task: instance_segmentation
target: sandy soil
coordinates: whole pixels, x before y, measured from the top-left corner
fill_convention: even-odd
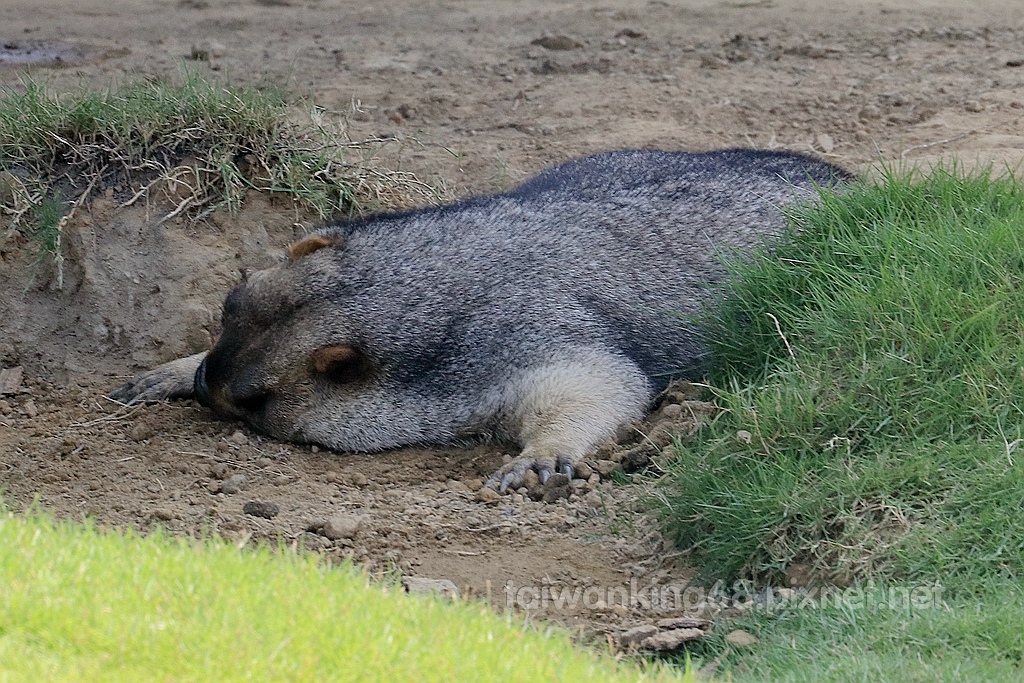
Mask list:
[[[875,161],[929,163],[955,153],[963,162],[1016,166],[1024,156],[1024,5],[1013,0],[961,3],[950,0],[813,2],[794,0],[719,2],[700,0],[566,4],[540,0],[353,3],[333,0],[180,1],[157,4],[135,0],[6,0],[0,30],[0,82],[17,90],[23,71],[59,89],[174,73],[193,52],[210,55],[192,65],[234,82],[275,84],[340,112],[357,102],[353,136],[386,135],[398,139],[384,159],[465,194],[507,187],[552,161],[623,146],[693,150],[736,145],[814,151],[854,170],[869,171]],[[263,439],[186,402],[121,410],[100,397],[132,372],[211,344],[222,298],[242,267],[266,265],[304,226],[304,215],[256,196],[236,215],[218,214],[200,226],[156,222],[161,206],[121,208],[108,195],[87,206],[67,229],[65,287],[58,292],[52,268],[34,265],[17,239],[0,226],[0,368],[23,367],[24,383],[0,400],[0,483],[7,503],[19,509],[33,502],[61,517],[93,516],[99,523],[193,534],[212,529],[241,540],[281,539],[386,570],[450,580],[463,590],[505,605],[508,581],[522,600],[521,588],[574,586],[600,589],[586,607],[543,607],[534,612],[597,631],[687,611],[680,605],[615,605],[608,588],[685,583],[689,574],[647,519],[633,510],[640,488],[606,481],[578,486],[570,499],[544,505],[516,495],[487,505],[471,493],[509,450],[492,447],[355,456],[320,452]],[[324,521],[341,513],[360,517],[358,529],[332,541],[323,535]],[[242,512],[245,502],[272,502],[281,510],[272,520]],[[35,55],[41,62],[27,67],[11,60]]]

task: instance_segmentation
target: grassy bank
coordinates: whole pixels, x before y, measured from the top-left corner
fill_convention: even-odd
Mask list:
[[[0,93],[0,212],[61,263],[61,228],[68,217],[94,195],[105,191],[123,206],[150,199],[165,207],[165,218],[180,216],[197,221],[220,207],[235,209],[251,189],[279,194],[300,209],[322,219],[386,207],[413,205],[437,200],[437,192],[410,174],[384,169],[372,163],[374,156],[391,141],[382,139],[353,141],[348,135],[344,117],[316,107],[289,102],[283,93],[268,88],[232,87],[213,82],[192,71],[185,71],[175,80],[156,79],[128,82],[107,89],[58,94],[26,78],[18,89]]]
[[[783,586],[798,575],[849,586],[876,579],[891,587],[941,586],[946,608],[897,617],[894,613],[811,609],[794,616],[762,613],[754,625],[771,645],[749,656],[746,666],[764,667],[789,680],[907,680],[903,675],[873,676],[894,657],[900,672],[921,671],[920,680],[949,680],[965,662],[986,662],[1008,675],[1019,675],[1024,655],[1003,636],[1024,631],[1024,453],[1018,451],[1024,429],[1024,190],[1015,179],[964,178],[938,170],[927,177],[889,176],[876,185],[859,187],[794,215],[795,231],[761,258],[735,264],[736,284],[713,323],[718,361],[709,389],[722,411],[683,447],[662,492],[661,512],[671,535],[703,568],[705,578],[751,578]],[[817,647],[832,654],[826,659],[807,658]]]
[[[104,533],[76,524],[55,524],[40,517],[3,516],[0,527],[0,681],[401,681],[508,680],[611,681],[678,680],[667,674],[649,673],[573,647],[565,634],[537,631],[496,615],[482,605],[406,596],[399,590],[372,585],[351,567],[330,568],[314,557],[265,550],[240,550],[221,542],[197,542],[155,534],[145,538],[123,533]]]

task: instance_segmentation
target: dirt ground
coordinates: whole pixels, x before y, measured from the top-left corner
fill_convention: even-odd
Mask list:
[[[726,145],[813,151],[853,170],[869,173],[876,161],[927,163],[955,154],[962,162],[1017,166],[1024,157],[1024,5],[1014,0],[898,0],[819,3],[799,0],[586,2],[448,0],[437,2],[294,0],[144,2],[140,0],[6,0],[0,30],[0,83],[17,90],[24,72],[58,90],[175,73],[193,55],[209,56],[189,63],[233,83],[272,83],[342,113],[356,102],[352,136],[394,136],[382,161],[444,184],[459,195],[508,187],[547,164],[593,151],[629,147],[703,150]],[[483,446],[461,450],[406,450],[375,456],[336,454],[270,441],[185,401],[121,410],[101,396],[136,371],[212,344],[222,298],[242,267],[267,265],[307,223],[292,207],[253,196],[236,216],[221,213],[193,228],[182,222],[157,223],[166,206],[118,208],[113,192],[84,208],[67,228],[65,285],[58,291],[53,267],[37,265],[0,223],[0,368],[23,367],[24,381],[0,401],[0,485],[7,503],[19,509],[33,502],[63,518],[93,517],[102,524],[194,534],[212,529],[239,540],[279,539],[360,561],[371,569],[453,581],[462,591],[535,608],[532,613],[597,633],[691,610],[694,606],[619,602],[615,588],[685,583],[690,572],[634,503],[645,486],[580,482],[569,499],[547,504],[516,495],[485,504],[472,493],[510,450]],[[534,588],[593,587],[587,605],[529,604]],[[242,510],[250,502],[273,503],[280,511],[271,520]],[[343,513],[352,527],[325,536],[324,523]]]

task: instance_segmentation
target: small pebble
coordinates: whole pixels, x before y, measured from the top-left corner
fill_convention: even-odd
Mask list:
[[[531,41],[531,45],[536,45],[548,50],[555,51],[566,51],[581,48],[582,44],[575,40],[565,35],[558,35],[554,36],[545,36]]]
[[[172,509],[160,507],[162,508],[156,508],[151,512],[150,517],[151,519],[159,521],[172,521],[176,516]]]
[[[746,631],[740,629],[736,629],[727,634],[725,638],[727,642],[737,647],[751,647],[755,645],[759,642],[759,639],[755,636]]]
[[[211,465],[209,471],[210,476],[216,479],[227,479],[230,470],[226,464],[217,462]]]
[[[682,406],[676,403],[666,405],[662,408],[661,413],[666,418],[674,419],[680,416],[682,412]]]
[[[475,499],[479,502],[490,504],[497,503],[502,497],[494,490],[488,487],[482,487],[476,492]]]
[[[573,492],[570,483],[569,477],[564,474],[558,473],[550,476],[546,483],[542,487],[543,492],[542,499],[543,503],[552,503],[558,500],[569,498]]]
[[[327,538],[332,540],[347,539],[353,538],[357,533],[363,524],[364,518],[360,516],[344,514],[338,514],[327,519],[323,526],[322,534]]]
[[[228,441],[237,445],[244,445],[248,443],[248,439],[244,433],[239,430],[235,430],[227,439]]]
[[[30,418],[35,418],[38,414],[38,410],[34,401],[34,399],[29,399],[22,405],[22,411]]]
[[[354,472],[349,475],[348,480],[350,484],[359,488],[364,488],[368,486],[369,482],[368,478],[363,474],[359,472]]]
[[[270,502],[250,501],[244,504],[243,509],[243,513],[249,515],[267,519],[271,519],[277,516],[279,512],[279,505]]]
[[[659,629],[651,624],[647,624],[632,628],[618,635],[619,646],[623,649],[628,649],[639,646],[642,641],[658,633]]]
[[[674,630],[662,631],[647,638],[642,641],[642,646],[648,649],[663,651],[670,651],[678,649],[685,643],[703,638],[706,634],[702,629],[696,628],[683,628]]]
[[[575,467],[575,474],[578,479],[588,480],[593,473],[593,469],[586,462],[580,461]]]
[[[459,592],[457,586],[451,581],[447,579],[435,579],[424,577],[408,576],[402,578],[402,583],[407,592],[414,594],[440,595],[446,597],[454,599],[459,597]]]
[[[449,480],[445,483],[448,490],[460,493],[469,493],[470,491],[469,487],[462,482],[457,480]]]
[[[158,432],[149,425],[145,423],[136,423],[129,431],[129,438],[136,442],[140,442],[148,439],[154,436]]]
[[[240,474],[232,475],[222,482],[220,489],[221,492],[230,495],[236,494],[244,488],[247,482],[245,475]]]

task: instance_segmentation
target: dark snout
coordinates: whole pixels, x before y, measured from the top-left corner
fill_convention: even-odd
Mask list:
[[[224,362],[224,354],[218,354],[218,349],[214,349],[199,365],[194,378],[194,393],[199,403],[224,417],[247,419],[252,418],[263,411],[270,395],[250,373],[239,373],[230,369],[230,364]]]
[[[210,396],[206,376],[207,360],[204,358],[198,368],[194,377],[194,392],[197,399],[201,405],[212,408]]]

